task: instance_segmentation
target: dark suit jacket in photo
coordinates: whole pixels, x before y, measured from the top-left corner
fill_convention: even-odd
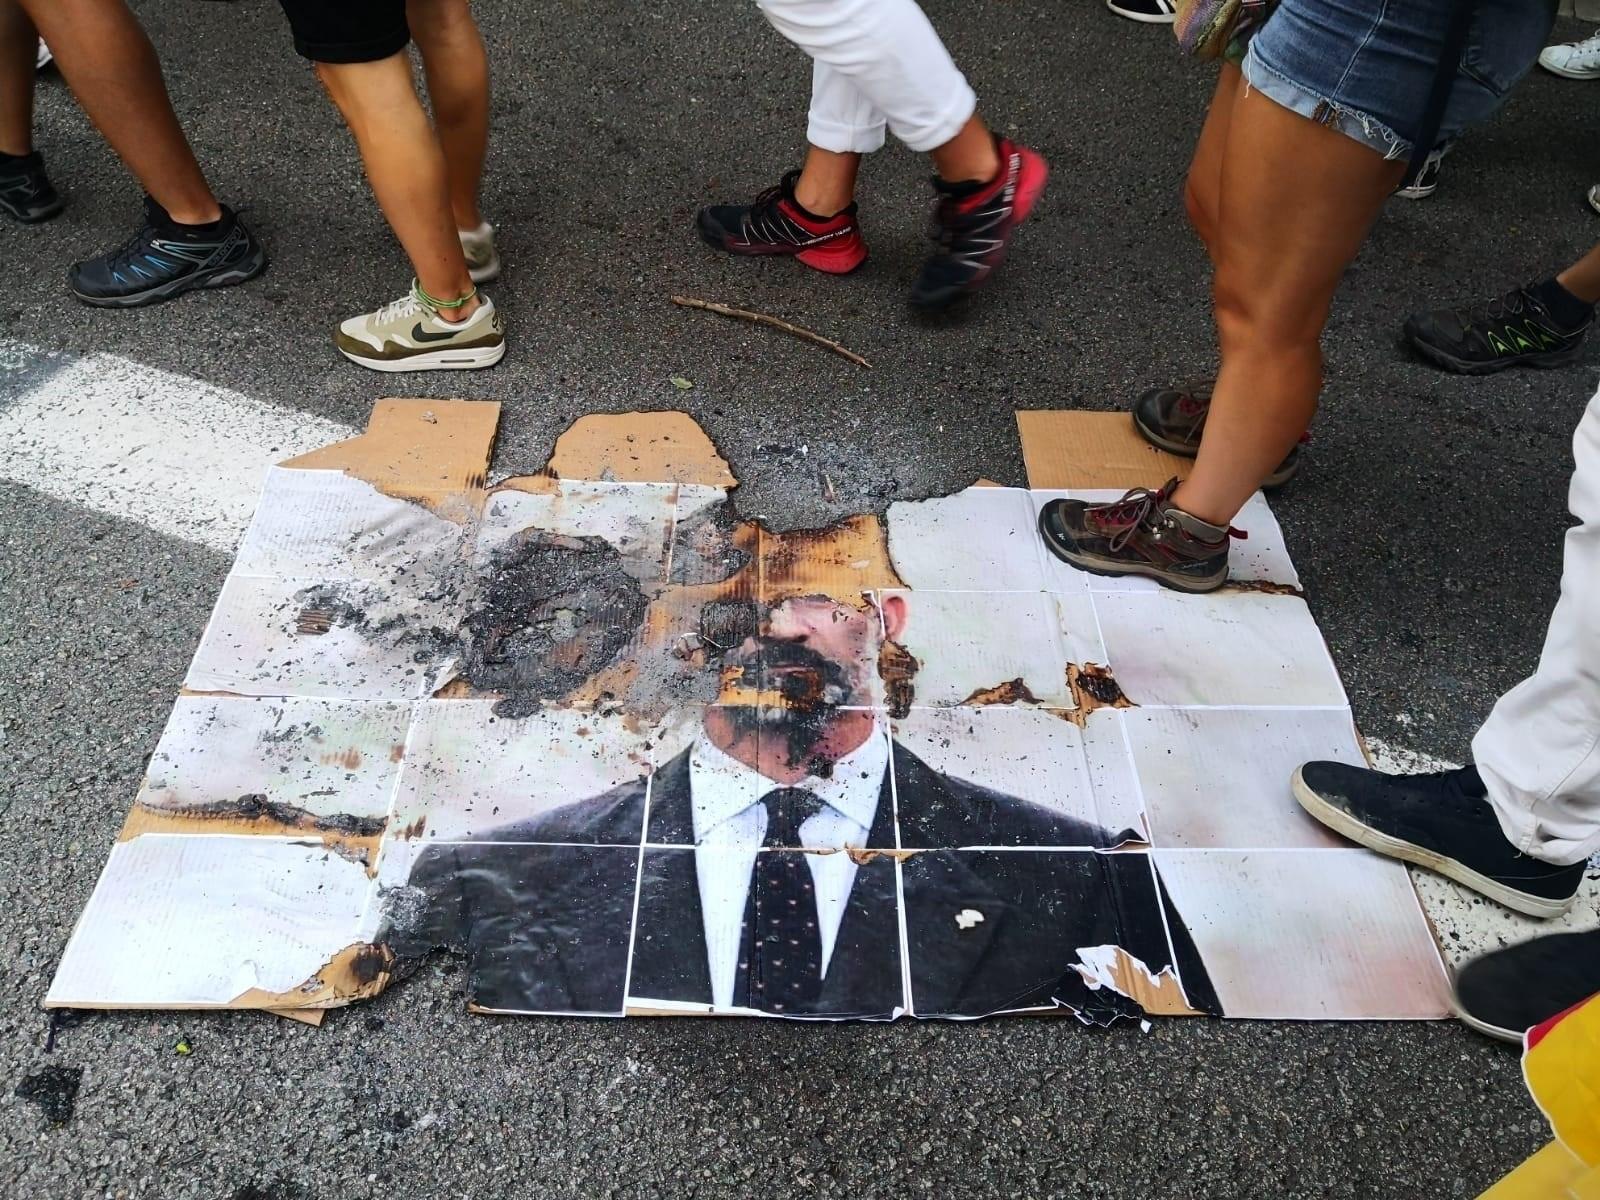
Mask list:
[[[1138,1007],[1107,989],[1091,990],[1073,967],[1083,947],[1117,944],[1155,972],[1174,966],[1194,1007],[1220,1011],[1192,940],[1142,851],[1096,853],[1124,839],[1099,827],[935,771],[896,743],[893,753],[893,793],[887,775],[819,998],[805,1016],[886,1017],[905,1005],[899,917],[904,914],[912,1010],[919,1016],[978,1016],[1007,1009],[1065,1003],[1095,1018],[1134,1013]],[[661,768],[649,789],[649,830],[640,857],[647,788],[645,779],[465,841],[431,846],[420,855],[403,896],[391,898],[384,940],[403,958],[446,945],[471,956],[473,1000],[482,1007],[512,1011],[618,1013],[625,998],[711,1004],[711,985],[695,861],[688,750]],[[876,853],[896,848],[895,794],[900,844],[911,854]]]

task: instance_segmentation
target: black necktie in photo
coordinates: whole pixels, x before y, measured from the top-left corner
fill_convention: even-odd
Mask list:
[[[807,1012],[820,995],[822,980],[822,953],[814,883],[805,854],[788,848],[799,846],[799,827],[824,806],[818,797],[802,789],[776,789],[762,798],[768,817],[762,852],[756,856],[742,928],[738,984],[744,1006],[774,1013]]]

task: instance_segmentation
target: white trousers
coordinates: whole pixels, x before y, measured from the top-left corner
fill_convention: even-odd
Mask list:
[[[1568,506],[1579,523],[1566,534],[1561,592],[1535,673],[1502,697],[1472,743],[1474,756],[1505,834],[1526,854],[1557,865],[1572,865],[1600,850],[1600,393],[1591,400],[1574,437],[1575,467]]]
[[[883,146],[886,126],[913,151],[928,152],[951,140],[976,111],[976,97],[915,0],[758,0],[771,25],[814,59],[812,98],[807,137],[812,145],[837,153],[869,153]]]

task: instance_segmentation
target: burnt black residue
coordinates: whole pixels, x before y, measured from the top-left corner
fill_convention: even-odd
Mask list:
[[[463,622],[463,675],[476,690],[502,694],[495,714],[515,718],[536,713],[542,700],[566,693],[618,659],[644,622],[648,602],[638,582],[625,570],[621,554],[610,543],[598,537],[566,537],[532,530],[498,552],[484,581],[478,605]]]
[[[398,610],[382,618],[374,618],[367,608],[351,598],[353,588],[346,584],[335,583],[314,585],[295,592],[295,632],[302,636],[322,636],[336,628],[353,630],[367,640],[399,646],[415,646],[414,660],[420,664],[447,658],[456,640],[451,632],[436,626],[419,625],[411,615]],[[421,597],[423,601],[444,599],[443,594]]]
[[[321,815],[294,805],[270,800],[264,793],[243,794],[233,800],[177,807],[162,806],[154,811],[187,818],[214,819],[233,819],[247,821],[266,821],[302,829],[339,834],[354,837],[373,837],[383,834],[387,821],[384,817],[364,817],[346,813]]]
[[[76,1101],[83,1075],[83,1067],[51,1066],[27,1076],[15,1088],[15,1096],[38,1105],[52,1125],[65,1125],[74,1114]]]
[[[363,986],[371,984],[387,971],[393,960],[382,945],[372,944],[363,947],[350,959],[349,968],[350,975],[354,982]]]
[[[675,584],[706,584],[723,582],[748,567],[752,558],[750,550],[738,544],[742,540],[754,541],[755,529],[741,522],[732,503],[725,502],[712,505],[695,514],[678,526],[674,533],[674,544],[669,581]]]

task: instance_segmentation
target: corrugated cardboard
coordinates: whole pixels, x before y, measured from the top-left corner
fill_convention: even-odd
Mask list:
[[[1159,487],[1172,477],[1187,478],[1193,461],[1161,451],[1140,438],[1127,414],[1068,411],[1017,411],[1016,418],[1030,489],[1066,489]]]

